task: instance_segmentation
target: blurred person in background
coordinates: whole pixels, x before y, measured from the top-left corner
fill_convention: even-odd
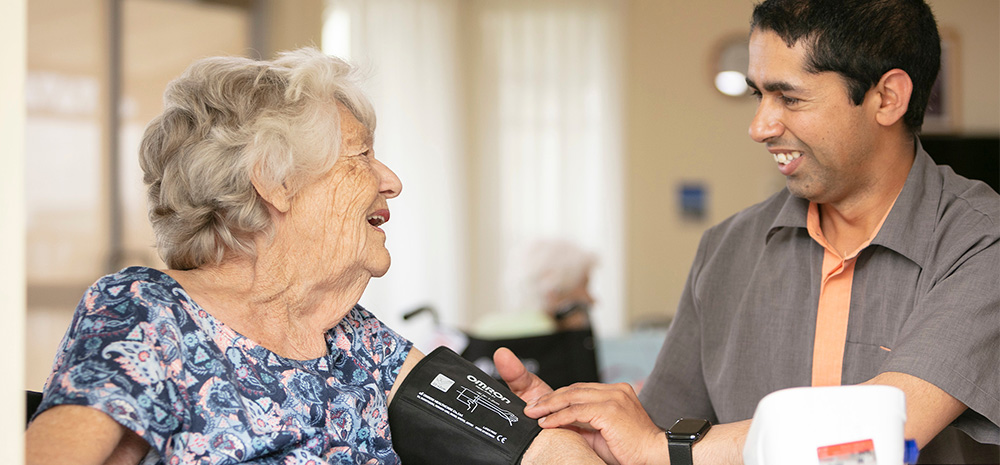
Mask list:
[[[589,312],[595,301],[589,290],[590,274],[596,263],[596,256],[571,241],[560,239],[541,239],[530,243],[517,254],[508,269],[508,275],[521,304],[515,309],[487,315],[477,322],[471,332],[477,337],[497,339],[543,335],[562,331],[585,330],[590,329],[591,325]]]

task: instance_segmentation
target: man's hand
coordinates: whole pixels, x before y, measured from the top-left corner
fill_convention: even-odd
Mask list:
[[[604,461],[612,464],[625,463],[645,463],[640,459],[640,453],[655,457],[667,457],[666,441],[662,431],[653,424],[639,402],[630,385],[577,384],[555,391],[534,374],[530,373],[509,349],[501,348],[494,353],[494,363],[498,372],[513,392],[528,404],[525,414],[532,418],[546,417],[539,424],[545,429],[564,427],[578,432]]]
[[[518,358],[509,349],[502,347],[494,352],[494,364],[498,372],[511,390],[529,405],[540,397],[553,391],[551,387],[535,375],[527,370]]]
[[[541,418],[540,425],[545,428],[539,438],[563,430],[577,431],[602,460],[610,464],[668,464],[669,453],[665,433],[654,424],[641,405],[633,389],[627,384],[608,385],[596,383],[579,383],[554,391],[536,376],[527,371],[517,357],[506,348],[501,348],[494,355],[495,366],[512,391],[528,403],[525,413],[532,418]],[[714,426],[694,448],[695,463],[742,464],[742,450],[751,420],[740,422]],[[547,463],[539,453],[553,453],[559,450],[540,445],[546,442],[537,440],[528,451],[536,463]],[[570,446],[564,450],[580,452],[572,445],[580,439],[573,433],[566,431],[557,438]],[[552,463],[578,463],[570,461],[558,461]],[[562,458],[573,455],[568,452]]]
[[[579,431],[601,458],[611,464],[626,464],[665,463],[668,455],[667,444],[663,431],[655,425],[644,410],[631,386],[625,383],[610,385],[595,383],[578,383],[544,395],[526,408],[525,413],[531,418],[541,418],[539,424],[544,428],[566,427]]]

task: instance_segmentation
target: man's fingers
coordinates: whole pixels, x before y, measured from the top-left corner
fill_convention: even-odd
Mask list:
[[[530,388],[531,382],[531,375],[517,357],[508,348],[502,347],[495,351],[494,356],[494,363],[497,371],[513,392],[518,395]]]
[[[621,409],[633,410],[638,404],[637,397],[629,385],[623,383],[611,385],[596,383],[576,383],[540,397],[536,402],[529,404],[525,411],[528,416],[535,417],[545,416],[577,404],[609,403],[617,406]]]
[[[501,347],[494,352],[494,363],[498,372],[511,389],[517,392],[514,385],[519,383],[523,383],[528,381],[526,377],[528,373],[526,369],[517,357],[510,350],[505,347]]]
[[[539,420],[539,424],[544,428],[570,427],[581,432],[590,431],[599,431],[609,422],[609,418],[615,418],[620,412],[612,402],[575,404],[546,415]]]
[[[538,424],[545,429],[569,427],[579,431],[598,454],[608,463],[641,463],[647,452],[658,448],[665,439],[662,432],[652,421],[643,408],[631,386],[624,383],[613,385],[594,383],[577,383],[543,396],[524,410],[529,417],[542,417]]]
[[[513,352],[501,346],[494,354],[494,364],[501,377],[507,384],[510,389],[523,400],[529,404],[539,397],[553,391],[550,387],[535,375],[529,372]]]

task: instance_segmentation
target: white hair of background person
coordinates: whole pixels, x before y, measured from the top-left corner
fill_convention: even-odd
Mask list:
[[[520,251],[511,262],[509,273],[511,275],[520,308],[545,309],[550,296],[563,294],[577,287],[590,272],[597,262],[596,256],[570,241],[561,239],[543,239],[531,242]]]
[[[253,173],[267,186],[285,185],[291,198],[298,190],[329,171],[338,157],[340,142],[340,118],[335,103],[343,104],[370,132],[375,130],[375,112],[359,85],[360,75],[349,63],[311,48],[282,53],[273,62],[260,62],[240,57],[217,57],[200,60],[166,88],[163,113],[147,125],[140,150],[140,162],[148,189],[148,212],[161,258],[172,269],[189,269],[220,262],[226,253],[236,253],[252,257],[256,255],[253,239],[258,233],[273,234],[269,212],[250,181]],[[204,101],[211,102],[213,110],[209,111]]]

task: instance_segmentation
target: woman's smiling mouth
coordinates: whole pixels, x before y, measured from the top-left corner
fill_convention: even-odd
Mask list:
[[[378,227],[380,226],[388,221],[390,216],[389,211],[385,209],[381,209],[369,214],[367,218],[367,222],[376,229],[382,230]]]

